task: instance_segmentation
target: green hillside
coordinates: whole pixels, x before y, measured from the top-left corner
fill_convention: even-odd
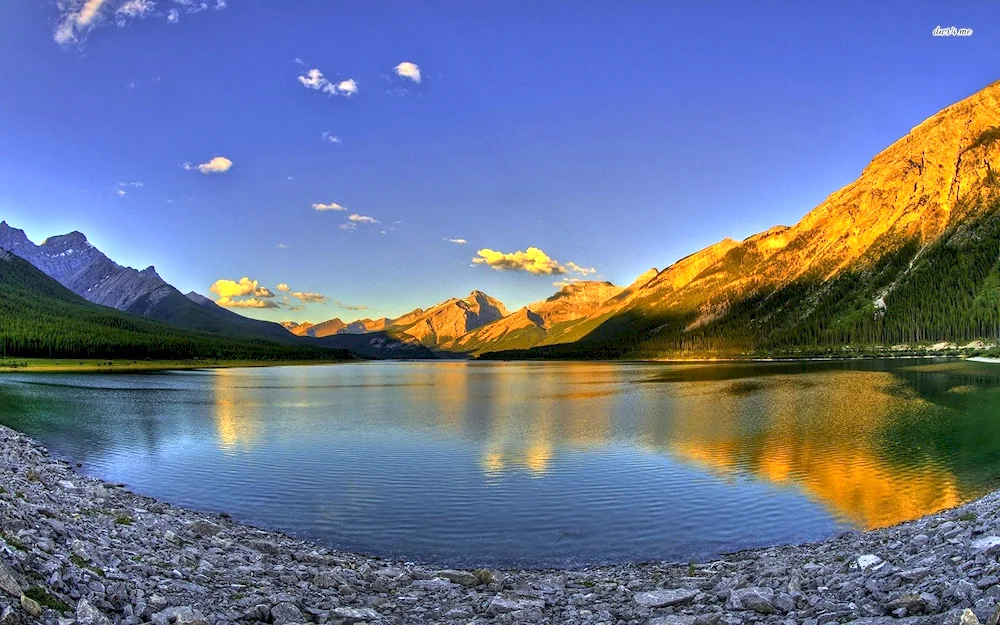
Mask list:
[[[190,332],[165,324],[148,320],[88,302],[62,286],[25,261],[0,249],[0,357],[45,358],[172,359],[203,358],[245,360],[329,360],[354,358],[348,351],[311,346],[295,346],[260,339],[238,341],[200,333]]]

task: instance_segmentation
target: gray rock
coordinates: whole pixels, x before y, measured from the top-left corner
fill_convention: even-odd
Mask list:
[[[991,615],[986,621],[986,625],[1000,625],[1000,605],[994,609]]]
[[[0,561],[0,590],[14,598],[18,598],[24,593],[16,578],[13,571],[7,565]]]
[[[431,591],[438,590],[450,590],[459,588],[460,587],[450,581],[443,578],[436,578],[438,579],[422,580],[416,580],[408,587],[418,590],[427,590]]]
[[[770,588],[760,587],[751,587],[747,588],[737,589],[732,591],[726,607],[731,610],[747,610],[763,614],[772,614],[776,612],[776,608],[771,601],[774,599],[774,593]]]
[[[342,619],[345,625],[350,625],[361,622],[377,622],[382,619],[381,615],[376,611],[370,608],[360,608],[340,607],[334,609],[331,614],[337,618]]]
[[[200,520],[191,524],[189,528],[194,534],[204,537],[210,537],[215,536],[223,530],[219,525],[204,520]]]
[[[864,571],[870,569],[880,568],[885,562],[878,556],[873,554],[866,554],[860,556],[856,559],[856,563],[859,568]]]
[[[167,615],[171,622],[177,625],[207,625],[206,620],[202,613],[188,606],[166,608],[163,612]]]
[[[109,625],[110,621],[103,613],[89,603],[87,599],[83,598],[77,604],[75,612],[77,625]]]
[[[450,569],[437,571],[434,576],[443,578],[467,588],[472,588],[479,585],[479,578],[471,572],[459,570],[453,570]]]
[[[334,573],[326,571],[318,571],[313,578],[313,584],[319,588],[337,588],[346,583],[344,579]]]
[[[696,616],[678,615],[668,615],[655,618],[648,621],[646,625],[695,625]]]
[[[650,591],[637,593],[633,596],[635,600],[640,606],[654,608],[678,605],[690,602],[697,596],[698,592],[694,590],[686,589],[661,589]]]
[[[976,540],[971,543],[971,550],[975,553],[983,553],[987,555],[991,555],[1000,551],[1000,536],[995,535],[991,535]]]
[[[501,595],[497,595],[489,603],[487,609],[487,613],[491,615],[495,615],[521,611],[529,611],[533,609],[539,610],[544,607],[544,601],[518,599],[505,597]]]
[[[275,625],[287,625],[293,623],[300,623],[304,620],[301,611],[293,604],[289,602],[283,602],[271,607],[270,613]]]
[[[0,625],[20,625],[20,620],[12,606],[5,606],[0,612]]]

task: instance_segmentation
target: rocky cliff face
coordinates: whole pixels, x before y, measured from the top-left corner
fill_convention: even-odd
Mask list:
[[[33,244],[21,230],[12,228],[4,222],[0,222],[0,247],[5,246],[77,294],[92,302],[136,314],[145,315],[162,299],[176,293],[175,289],[162,280],[153,267],[140,271],[118,265],[89,243],[82,233],[76,232],[48,238],[40,245]]]
[[[393,321],[388,328],[392,331],[405,334],[414,338],[422,344],[429,347],[444,346],[454,339],[489,323],[507,316],[508,312],[502,303],[480,291],[474,291],[464,299],[450,299],[419,314]]]
[[[571,321],[585,317],[605,302],[621,293],[623,289],[609,282],[587,281],[582,281],[563,286],[557,293],[543,301],[528,305],[528,309],[540,317],[548,327],[567,321]]]
[[[625,290],[608,282],[582,281],[563,286],[557,293],[543,301],[534,303],[500,319],[466,333],[442,345],[448,350],[471,354],[512,349],[527,349],[546,340],[551,330],[565,323],[585,318],[607,301],[622,294]]]

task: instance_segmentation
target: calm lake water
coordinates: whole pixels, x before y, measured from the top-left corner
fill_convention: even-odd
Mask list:
[[[957,362],[879,361],[846,363],[704,365],[577,363],[378,363],[118,375],[0,374],[0,422],[36,437],[61,457],[82,462],[84,471],[169,502],[207,511],[227,511],[238,519],[349,550],[444,565],[542,567],[642,560],[688,561],[742,548],[819,539],[845,529],[878,527],[909,519],[982,495],[1000,484],[1000,365]]]

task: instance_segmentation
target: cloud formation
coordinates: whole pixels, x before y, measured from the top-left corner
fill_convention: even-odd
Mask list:
[[[416,83],[420,83],[422,78],[421,76],[421,72],[418,66],[411,62],[403,61],[393,68],[397,76],[411,80]]]
[[[223,307],[230,308],[272,309],[281,307],[281,304],[276,301],[253,298],[237,300],[227,297],[220,297],[216,304]]]
[[[575,263],[569,262],[562,264],[552,258],[539,248],[529,246],[526,251],[518,251],[510,253],[504,253],[486,248],[478,250],[477,256],[471,260],[475,264],[484,264],[498,271],[521,271],[536,275],[564,275],[571,272],[586,275],[596,273],[596,269],[589,269],[581,267]]]
[[[326,303],[328,298],[322,294],[306,292],[291,292],[290,295],[305,303]]]
[[[141,19],[149,16],[152,12],[155,5],[152,0],[127,0],[116,9],[116,22],[119,26],[123,26],[126,19]]]
[[[343,143],[340,137],[332,134],[328,131],[324,131],[322,134],[322,138],[329,143],[338,144]]]
[[[444,240],[456,245],[465,245],[469,242],[463,238],[445,238]]]
[[[298,76],[297,79],[302,85],[309,89],[320,91],[329,95],[339,95],[349,97],[355,95],[358,91],[358,87],[355,79],[347,79],[336,82],[329,81],[318,68],[313,68],[304,74]]]
[[[360,223],[365,223],[376,224],[380,222],[372,217],[358,214],[354,213],[356,214],[351,214],[348,218],[349,222]]]
[[[290,286],[284,283],[281,283],[276,286],[277,290],[281,292],[286,292],[286,293],[290,291]]]
[[[210,286],[210,291],[218,295],[222,298],[244,297],[249,296],[268,298],[273,298],[275,294],[265,287],[260,286],[258,280],[252,280],[248,277],[244,277],[237,281],[222,279],[218,280]]]
[[[354,311],[361,311],[368,310],[368,307],[365,305],[350,305],[339,301],[334,301],[335,305],[340,308],[345,310]]]
[[[185,170],[197,170],[204,174],[222,173],[226,172],[232,167],[233,163],[230,159],[222,156],[215,156],[210,161],[198,165],[194,165],[189,162],[183,163],[182,166]]]
[[[346,211],[346,208],[334,202],[329,203],[314,203],[310,206],[317,211]]]
[[[164,11],[157,11],[156,0],[55,0],[61,15],[52,38],[61,45],[68,45],[79,42],[92,30],[107,22],[104,15],[110,13],[116,26],[123,27],[131,20],[153,17],[161,18],[173,24],[178,22],[182,11],[189,14],[199,13],[210,9],[221,10],[227,7],[226,0],[215,0],[214,6],[203,0],[173,0],[174,7]]]

